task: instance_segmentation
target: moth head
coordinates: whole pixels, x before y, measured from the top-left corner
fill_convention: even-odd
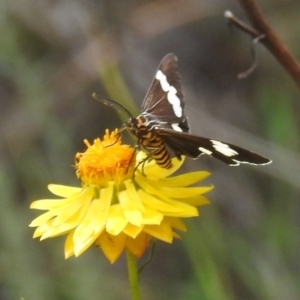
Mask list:
[[[136,134],[138,130],[138,122],[136,118],[132,117],[131,117],[122,125],[121,130],[122,131],[126,129],[130,131],[131,132],[136,135]]]

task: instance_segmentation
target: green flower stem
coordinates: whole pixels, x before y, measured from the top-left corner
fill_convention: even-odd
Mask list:
[[[134,300],[139,300],[141,299],[140,295],[139,284],[139,279],[137,265],[135,256],[132,254],[127,250],[126,252],[128,271],[129,279],[131,294],[131,299]]]

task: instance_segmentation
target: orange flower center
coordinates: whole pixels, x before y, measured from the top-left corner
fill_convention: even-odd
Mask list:
[[[92,145],[86,140],[83,140],[88,149],[83,153],[77,153],[75,157],[76,161],[76,165],[75,165],[77,177],[81,179],[83,183],[90,185],[96,185],[99,187],[106,187],[109,181],[114,181],[118,189],[122,183],[127,179],[132,178],[135,166],[135,156],[134,149],[127,145],[122,145],[120,136],[118,134],[118,130],[113,131],[110,135],[108,128],[102,141],[99,138],[95,139]]]

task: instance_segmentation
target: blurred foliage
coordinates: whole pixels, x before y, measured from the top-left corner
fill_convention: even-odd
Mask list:
[[[125,117],[91,99],[92,93],[112,97],[136,114],[161,58],[171,51],[178,56],[186,98],[186,107],[193,133],[227,140],[268,156],[274,160],[272,165],[259,168],[250,167],[230,168],[207,158],[187,163],[187,169],[209,169],[213,175],[208,181],[215,185],[215,190],[210,194],[211,206],[202,208],[200,219],[188,221],[189,231],[171,246],[159,242],[153,262],[143,271],[141,280],[143,299],[219,299],[290,299],[300,299],[299,181],[298,174],[300,169],[299,144],[299,92],[291,79],[269,53],[260,46],[256,47],[259,63],[254,73],[244,80],[237,80],[236,76],[251,65],[250,38],[235,29],[231,32],[223,16],[224,10],[229,9],[243,19],[243,14],[236,1],[205,0],[201,1],[130,1],[72,0],[17,1],[2,0],[0,6],[1,47],[0,52],[0,140],[0,191],[1,197],[0,224],[1,228],[0,259],[0,298],[6,300],[23,298],[27,300],[129,299],[126,266],[123,259],[111,266],[97,248],[91,249],[80,257],[65,261],[63,255],[64,238],[42,241],[32,240],[33,230],[27,226],[37,214],[28,208],[32,200],[50,197],[46,187],[48,183],[79,185],[72,168],[75,153],[84,149],[83,138],[93,139],[102,135],[105,128],[119,127]],[[300,1],[261,0],[260,3],[269,21],[292,52],[300,59],[299,26]]]

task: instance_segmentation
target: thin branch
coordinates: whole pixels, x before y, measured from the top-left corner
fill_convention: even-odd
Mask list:
[[[234,25],[238,28],[252,36],[254,38],[256,38],[262,34],[257,30],[251,27],[236,17],[231,11],[228,10],[224,12],[224,17],[230,21],[230,23]]]
[[[260,37],[262,34],[266,36],[259,41],[267,48],[290,75],[298,86],[300,89],[300,65],[298,61],[294,58],[290,52],[267,22],[255,0],[237,0],[240,4],[244,10],[253,27],[247,25],[238,19],[230,12],[225,12],[225,17],[234,25],[245,32],[253,37]]]

